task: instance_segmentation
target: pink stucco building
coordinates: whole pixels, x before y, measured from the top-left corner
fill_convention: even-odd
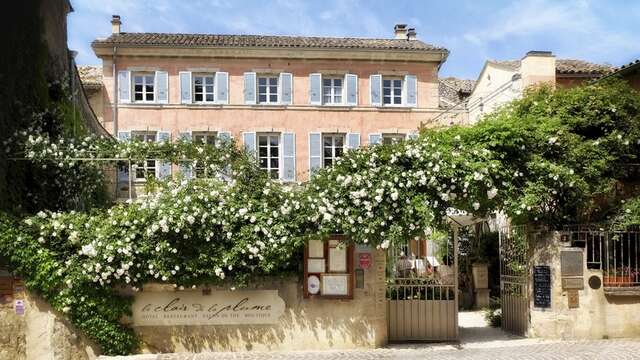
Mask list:
[[[91,46],[102,61],[103,125],[120,139],[137,138],[152,141],[186,137],[194,140],[213,142],[222,137],[230,137],[256,154],[261,167],[275,178],[285,181],[305,181],[314,169],[329,165],[350,148],[415,136],[420,125],[432,126],[439,114],[438,70],[448,56],[448,50],[416,40],[415,30],[397,24],[389,39],[338,38],[273,36],[130,33],[120,31],[120,17],[114,16],[112,23],[113,32],[108,38],[95,40]],[[152,161],[148,161],[146,173],[167,174]],[[143,178],[144,170],[138,169],[138,178]]]

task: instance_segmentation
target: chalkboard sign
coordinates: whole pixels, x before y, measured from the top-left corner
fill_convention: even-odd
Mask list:
[[[551,274],[549,266],[534,266],[533,276],[534,284],[534,306],[541,308],[549,308],[551,305]]]

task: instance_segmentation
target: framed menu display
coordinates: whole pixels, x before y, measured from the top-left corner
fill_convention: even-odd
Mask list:
[[[322,287],[321,285],[322,294],[330,296],[348,296],[350,292],[349,288],[350,282],[350,274],[326,274],[322,274],[321,281]]]
[[[328,272],[341,272],[343,273],[347,271],[347,249],[345,245],[341,246],[339,245],[333,246],[330,244],[328,249],[329,253],[329,265]]]
[[[324,242],[320,240],[309,240],[308,245],[308,257],[311,258],[324,258]]]
[[[354,279],[354,258],[353,245],[346,242],[346,237],[339,235],[333,235],[327,241],[319,240],[310,240],[305,248],[304,255],[304,298],[318,297],[352,299]]]
[[[307,258],[307,263],[308,273],[324,273],[325,271],[325,259]]]

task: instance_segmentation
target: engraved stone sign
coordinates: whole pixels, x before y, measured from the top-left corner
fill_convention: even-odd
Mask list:
[[[562,278],[562,288],[565,289],[581,290],[584,289],[584,278],[582,277],[565,277],[567,278]]]
[[[583,253],[581,248],[576,250],[565,250],[561,251],[561,276],[576,276],[583,277]]]
[[[284,302],[278,295],[277,290],[253,290],[251,291],[212,291],[210,295],[204,295],[198,291],[166,292],[144,292],[136,294],[133,306],[133,326],[211,325],[230,324],[275,324],[284,312],[285,306]]]

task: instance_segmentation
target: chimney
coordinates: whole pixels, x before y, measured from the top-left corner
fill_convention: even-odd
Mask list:
[[[521,61],[520,72],[522,80],[522,88],[533,86],[545,83],[555,86],[556,78],[556,59],[554,54],[550,51],[529,51]]]
[[[406,40],[407,38],[407,25],[405,24],[396,24],[394,27],[394,29],[395,39],[399,39]]]
[[[417,34],[415,28],[409,28],[407,32],[407,40],[413,41],[411,40],[416,40]]]
[[[111,19],[112,29],[112,34],[120,34],[121,24],[120,16],[118,15],[112,15],[112,21]]]

